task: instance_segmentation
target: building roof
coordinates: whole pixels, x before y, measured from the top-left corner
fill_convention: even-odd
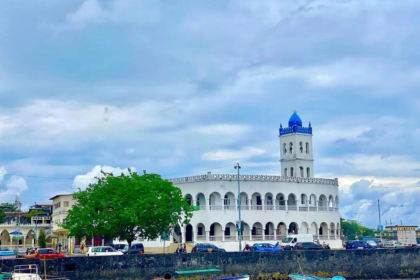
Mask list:
[[[49,199],[52,200],[58,197],[63,196],[73,196],[73,194],[60,194],[56,195]]]
[[[302,127],[302,121],[300,117],[298,116],[296,111],[294,111],[294,112],[290,118],[288,123],[289,127],[297,126]]]

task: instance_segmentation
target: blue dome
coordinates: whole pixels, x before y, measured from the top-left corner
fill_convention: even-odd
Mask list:
[[[289,127],[297,126],[302,127],[302,121],[299,116],[298,117],[296,110],[290,118],[288,123]]]

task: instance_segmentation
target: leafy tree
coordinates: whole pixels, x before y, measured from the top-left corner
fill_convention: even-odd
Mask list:
[[[39,248],[45,248],[47,247],[47,243],[46,238],[47,240],[46,233],[44,230],[41,230],[39,234],[38,240],[38,244]]]
[[[1,208],[0,210],[0,223],[4,223],[5,221],[5,213]]]
[[[3,202],[5,203],[1,203],[0,206],[7,207],[9,207],[11,210],[11,212],[18,212],[18,210],[15,204],[10,203],[8,202]]]
[[[374,237],[374,230],[363,226],[357,221],[355,220],[344,220],[343,218],[342,222],[342,226],[343,234],[350,240],[354,240],[357,235],[359,239],[360,239],[364,237]]]
[[[79,190],[74,196],[76,203],[69,211],[66,222],[60,226],[69,231],[69,235],[81,239],[82,237],[91,238],[98,235],[108,239],[117,238],[128,242],[130,251],[132,241],[141,236],[145,238],[152,239],[159,237],[161,233],[170,231],[178,224],[187,224],[191,218],[193,209],[182,195],[181,190],[168,181],[162,179],[158,174],[149,174],[139,175],[130,171],[128,175],[115,176],[111,173],[101,172],[105,176],[98,179],[97,183],[91,185],[85,190]]]
[[[36,216],[46,215],[45,214],[47,213],[41,209],[31,209],[28,213],[23,216],[29,218],[31,217]]]

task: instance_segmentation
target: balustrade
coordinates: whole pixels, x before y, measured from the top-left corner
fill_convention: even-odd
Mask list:
[[[209,239],[209,241],[222,241],[222,236],[210,236]]]

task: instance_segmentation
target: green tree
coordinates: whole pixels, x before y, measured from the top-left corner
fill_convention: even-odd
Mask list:
[[[170,231],[178,224],[187,224],[192,217],[193,209],[182,195],[181,190],[168,181],[163,179],[158,174],[149,174],[139,175],[130,171],[128,175],[115,176],[111,173],[101,173],[105,176],[98,179],[97,183],[89,185],[87,189],[74,194],[76,203],[69,211],[66,221],[61,226],[69,231],[69,235],[81,239],[82,237],[91,238],[96,235],[109,239],[117,238],[128,242],[130,251],[132,241],[141,236],[145,238],[152,239],[159,237],[161,233]]]
[[[4,223],[5,221],[5,213],[1,208],[0,210],[0,223]]]
[[[39,234],[38,240],[38,244],[39,248],[46,248],[47,246],[47,241],[46,232],[43,230],[41,230]]]
[[[354,220],[344,220],[343,218],[342,223],[342,227],[343,233],[346,237],[346,238],[350,240],[354,240],[357,235],[359,239],[360,239],[364,237],[374,237],[374,230],[361,225],[358,221]]]
[[[13,212],[18,212],[18,210],[15,204],[10,203],[8,202],[4,202],[6,203],[1,203],[0,206],[9,207],[10,207],[12,213]]]

